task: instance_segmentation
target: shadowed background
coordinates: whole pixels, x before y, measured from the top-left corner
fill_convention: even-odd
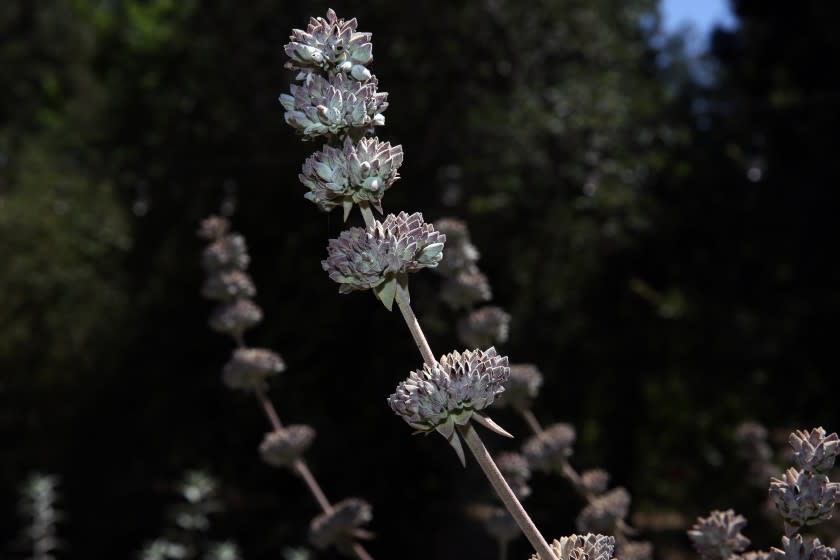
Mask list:
[[[296,173],[317,144],[299,142],[276,99],[293,77],[283,66],[288,32],[329,7],[320,1],[14,0],[0,3],[0,439],[0,554],[24,558],[15,540],[23,523],[16,511],[17,487],[33,469],[61,476],[61,558],[131,557],[161,530],[174,483],[185,469],[204,468],[220,481],[225,511],[214,518],[213,534],[238,541],[246,558],[278,558],[284,547],[305,545],[307,524],[318,509],[297,479],[260,463],[256,449],[268,426],[252,398],[225,390],[218,375],[232,348],[228,339],[209,330],[195,230],[202,216],[225,211],[247,240],[264,319],[247,340],[281,352],[289,368],[270,389],[284,422],[313,424],[319,435],[307,458],[331,499],[360,495],[374,505],[372,553],[378,558],[494,558],[495,546],[463,512],[468,503],[489,498],[489,489],[473,461],[464,472],[442,438],[418,436],[388,409],[384,399],[421,359],[400,319],[364,292],[341,297],[318,263],[343,224],[305,200]],[[435,0],[411,6],[385,1],[331,3],[341,18],[358,17],[360,30],[373,32],[375,73],[390,102],[380,137],[405,148],[402,178],[385,196],[385,211],[421,211],[429,221],[451,214],[467,221],[498,304],[513,314],[510,340],[498,348],[513,361],[536,363],[547,377],[535,411],[544,423],[568,421],[579,429],[573,464],[606,469],[633,494],[633,512],[681,512],[687,519],[730,504],[752,521],[747,532],[756,548],[777,545],[779,528],[758,514],[765,493],[746,487],[731,435],[738,422],[754,418],[772,428],[839,428],[836,395],[829,391],[840,298],[836,253],[838,77],[830,68],[838,56],[837,7],[828,2],[734,1],[734,24],[713,33],[707,54],[687,56],[680,35],[664,36],[653,0],[565,0],[457,2]],[[536,476],[527,507],[547,537],[571,534],[580,502],[562,479]],[[458,347],[451,318],[437,300],[438,278],[425,272],[412,278],[413,301],[437,355]],[[645,532],[664,556],[688,545],[680,528]],[[493,418],[523,439],[528,431],[519,418],[499,410]],[[510,558],[527,558],[529,546],[520,538]],[[488,435],[494,451],[517,445]]]

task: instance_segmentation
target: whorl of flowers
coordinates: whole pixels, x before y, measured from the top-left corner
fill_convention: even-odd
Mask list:
[[[509,406],[517,410],[522,411],[530,409],[532,404],[532,400],[538,396],[539,390],[543,382],[543,376],[537,367],[532,364],[514,364],[510,366],[510,377],[505,391],[497,400],[495,405],[501,407]]]
[[[460,271],[456,274],[446,278],[441,289],[441,299],[454,309],[468,309],[479,303],[489,301],[492,297],[491,289],[487,278],[478,268],[474,267],[470,269]]]
[[[520,500],[525,498],[531,494],[531,488],[527,485],[531,475],[530,465],[525,457],[518,453],[512,452],[503,452],[495,458],[496,463],[500,471],[516,495]]]
[[[744,550],[750,544],[750,540],[740,533],[748,521],[742,516],[730,509],[725,511],[713,510],[707,518],[698,517],[697,521],[687,533],[692,544],[703,560],[726,560],[735,554]]]
[[[559,560],[610,560],[613,556],[615,541],[614,537],[597,534],[588,533],[584,535],[573,535],[553,541],[550,545],[552,550]],[[543,560],[538,553],[531,556],[531,560]]]
[[[286,122],[304,136],[306,140],[324,136],[344,137],[352,128],[364,134],[376,126],[385,125],[385,118],[382,114],[388,107],[387,92],[377,92],[377,80],[375,75],[365,82],[356,81],[339,74],[325,78],[317,74],[308,74],[301,85],[291,84],[291,94],[281,94],[279,100],[286,111],[284,118]]]
[[[265,462],[273,466],[279,467],[288,466],[301,457],[311,444],[315,436],[315,431],[312,427],[305,425],[289,425],[278,431],[267,433],[259,447],[260,455]]]
[[[510,315],[498,306],[487,306],[473,311],[468,315],[460,320],[457,325],[458,338],[465,344],[471,346],[484,346],[496,343],[502,343],[507,341],[509,334]]]
[[[394,299],[398,281],[405,287],[406,273],[415,272],[423,268],[436,266],[442,256],[445,236],[437,232],[431,224],[426,224],[420,212],[408,215],[403,211],[399,215],[389,214],[383,222],[375,221],[371,228],[351,228],[342,232],[338,238],[329,240],[327,259],[321,262],[323,268],[335,282],[340,284],[339,293],[347,293],[357,290],[374,289],[375,295],[390,309]]]
[[[316,548],[324,549],[334,544],[341,549],[346,548],[353,539],[359,537],[360,527],[372,519],[372,507],[366,502],[358,498],[348,498],[333,505],[333,511],[321,514],[313,519],[310,524],[309,537],[311,542]]]
[[[437,270],[441,274],[445,276],[452,276],[460,272],[474,267],[480,256],[478,251],[470,240],[468,228],[463,221],[455,218],[441,218],[435,222],[435,227],[449,239],[449,244],[447,252]]]
[[[227,386],[233,389],[250,390],[259,390],[265,388],[266,379],[285,370],[285,363],[279,355],[270,350],[257,348],[237,348],[233,353],[230,359],[224,367],[222,375],[223,381]]]
[[[385,192],[399,178],[398,171],[403,159],[403,153],[401,145],[393,146],[387,142],[381,142],[376,138],[362,138],[356,142],[347,136],[341,149],[327,145],[307,159],[304,163],[299,179],[309,190],[304,196],[324,211],[330,211],[338,206],[343,207],[345,221],[354,203],[359,204],[369,204],[382,213],[381,202]]]
[[[223,270],[243,270],[247,268],[250,260],[247,249],[244,237],[238,234],[228,234],[217,239],[205,248],[202,257],[202,265],[208,273]]]
[[[244,331],[259,323],[263,317],[261,309],[251,301],[247,299],[239,299],[232,302],[222,304],[216,307],[213,312],[209,321],[210,327],[218,332],[230,335],[236,337],[240,337]]]
[[[230,222],[225,218],[218,216],[209,216],[202,221],[197,232],[197,236],[202,239],[209,241],[213,241],[222,237],[229,232]]]
[[[617,524],[628,515],[631,498],[627,490],[621,487],[617,487],[592,499],[581,511],[576,520],[576,527],[582,531],[594,531],[613,532]]]
[[[558,423],[550,426],[542,432],[533,436],[526,441],[522,448],[523,453],[533,468],[544,471],[561,471],[567,459],[572,453],[572,447],[576,438],[576,432],[572,425],[564,423]]]
[[[824,546],[818,538],[809,539],[805,539],[800,535],[796,535],[792,538],[782,537],[783,550],[776,548],[770,549],[774,560],[835,560],[838,551],[835,548]]]
[[[582,472],[581,475],[581,484],[586,491],[595,494],[600,494],[604,492],[608,485],[610,477],[609,473],[601,469],[593,469]]]
[[[832,511],[840,496],[840,484],[830,482],[827,476],[803,470],[801,471],[791,468],[786,471],[781,479],[772,478],[770,483],[769,494],[787,524],[788,535],[804,525],[811,525],[831,518]]]
[[[836,457],[840,451],[840,439],[836,433],[828,435],[822,427],[818,427],[809,432],[802,430],[798,430],[790,434],[789,443],[794,450],[793,457],[795,462],[802,469],[809,472],[826,473],[833,467]]]
[[[202,294],[205,298],[221,301],[228,301],[240,298],[248,298],[252,297],[256,294],[256,290],[252,280],[248,274],[240,270],[218,270],[210,273],[207,278],[202,288]]]
[[[443,356],[440,361],[432,365],[424,364],[422,369],[413,371],[405,381],[400,382],[393,394],[388,397],[388,405],[411,426],[421,432],[437,431],[450,441],[463,462],[463,453],[454,425],[465,425],[472,417],[485,425],[490,420],[476,413],[491,404],[498,394],[502,392],[509,375],[508,357],[499,356],[494,347],[484,350],[465,350],[462,354],[456,351]]]
[[[348,74],[358,81],[368,80],[372,76],[366,66],[372,59],[371,33],[357,32],[357,20],[354,18],[350,20],[339,19],[333,9],[328,9],[326,18],[311,18],[306,30],[293,29],[289,42],[284,48],[290,61],[285,64],[287,68],[300,70],[299,79],[305,77],[306,73],[315,69],[334,73],[339,72]]]

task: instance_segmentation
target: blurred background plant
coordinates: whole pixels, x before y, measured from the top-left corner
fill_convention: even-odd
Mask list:
[[[655,0],[568,0],[453,2],[434,0],[408,9],[394,2],[329,3],[342,17],[356,16],[374,36],[376,73],[389,92],[388,139],[406,151],[400,179],[387,194],[392,208],[422,208],[427,221],[454,214],[468,221],[497,305],[511,314],[510,335],[504,350],[513,362],[537,363],[545,378],[534,412],[547,425],[563,420],[576,426],[575,467],[609,470],[613,484],[633,489],[633,527],[662,527],[653,537],[662,559],[690,554],[684,532],[696,516],[729,507],[757,521],[766,491],[744,483],[749,466],[738,458],[733,428],[750,418],[771,426],[837,425],[836,398],[826,389],[836,368],[833,325],[840,309],[838,262],[830,257],[838,205],[838,161],[834,153],[840,85],[830,65],[840,50],[834,26],[840,7],[827,1],[736,0],[732,27],[715,31],[701,60],[685,54],[681,38],[663,35]],[[326,12],[327,3],[276,0],[187,2],[168,0],[13,0],[0,3],[0,270],[0,438],[0,543],[15,539],[17,489],[35,464],[61,475],[65,559],[133,555],[158,528],[159,513],[170,498],[170,483],[193,464],[205,464],[224,481],[226,511],[213,526],[240,544],[244,558],[264,558],[302,541],[315,508],[296,480],[277,476],[254,459],[264,423],[259,411],[232,400],[217,375],[230,349],[204,326],[195,227],[210,212],[228,216],[248,239],[261,305],[272,320],[251,331],[254,346],[281,347],[290,370],[307,372],[284,382],[284,415],[309,421],[326,442],[307,455],[331,496],[351,487],[377,508],[375,552],[394,550],[406,510],[436,522],[423,547],[404,549],[405,558],[495,557],[495,544],[463,516],[461,505],[484,486],[429,440],[408,437],[379,397],[417,363],[410,338],[365,298],[339,298],[314,257],[343,228],[337,216],[316,218],[295,178],[309,150],[288,133],[277,98],[293,76],[282,67],[288,30]],[[535,475],[528,508],[547,535],[570,534],[580,504],[571,489]],[[432,329],[434,280],[411,288],[433,349],[452,346],[451,324]],[[758,550],[778,545],[778,532],[752,523],[750,537]],[[369,360],[348,367],[346,357],[377,340]],[[528,546],[517,540],[509,557],[526,557]],[[518,418],[498,411],[500,425],[516,426]],[[341,460],[358,449],[370,450],[365,459]],[[404,481],[395,500],[395,472]]]

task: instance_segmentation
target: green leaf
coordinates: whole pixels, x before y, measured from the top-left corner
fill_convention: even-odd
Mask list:
[[[397,285],[397,279],[393,277],[373,288],[374,294],[383,304],[391,312],[396,293]]]

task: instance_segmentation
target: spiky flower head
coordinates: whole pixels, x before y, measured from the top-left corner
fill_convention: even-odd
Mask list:
[[[424,364],[422,369],[413,371],[405,381],[399,383],[394,393],[388,397],[388,405],[411,426],[420,432],[437,431],[445,437],[455,449],[463,463],[464,459],[460,441],[455,431],[455,425],[466,425],[472,417],[486,426],[496,427],[493,422],[477,413],[491,404],[499,393],[504,392],[504,384],[509,376],[508,357],[499,356],[494,347],[484,350],[465,350],[462,354],[456,351],[446,355],[432,365]]]
[[[321,210],[330,211],[338,206],[343,207],[345,221],[354,204],[368,204],[382,212],[381,201],[385,192],[399,178],[398,171],[403,159],[402,147],[398,145],[393,147],[387,142],[381,142],[376,138],[363,138],[355,142],[347,136],[341,149],[327,145],[307,159],[304,163],[299,179],[310,190],[303,196],[317,205]]]
[[[486,346],[491,344],[507,342],[509,334],[509,323],[512,316],[497,306],[486,306],[472,312],[457,323],[457,334],[462,343],[471,346]]]
[[[248,274],[240,270],[216,270],[209,274],[202,288],[202,295],[207,298],[219,301],[228,301],[240,298],[248,298],[252,297],[257,293],[253,282]]]
[[[320,514],[310,522],[309,537],[311,542],[316,548],[324,549],[334,544],[341,550],[349,549],[353,541],[366,533],[359,528],[372,519],[372,507],[366,502],[358,498],[348,498],[333,505],[333,512]]]
[[[385,118],[382,114],[388,107],[387,92],[377,92],[377,81],[374,76],[365,82],[359,82],[338,74],[327,79],[317,74],[309,74],[300,85],[291,84],[291,95],[283,94],[278,97],[286,112],[284,117],[287,123],[303,135],[305,140],[325,136],[342,138],[355,129],[357,137],[370,131],[376,126],[385,125]]]
[[[583,535],[573,535],[553,541],[550,546],[558,560],[608,560],[612,558],[615,545],[615,537],[588,533]],[[531,560],[543,560],[538,553],[531,556]]]
[[[244,390],[259,390],[265,388],[267,378],[275,375],[285,370],[285,365],[281,357],[273,351],[257,348],[239,348],[234,350],[230,359],[224,367],[222,375],[223,381],[229,388]]]
[[[247,246],[244,237],[238,234],[229,234],[218,239],[206,247],[202,254],[202,265],[208,273],[221,270],[245,270],[249,262],[249,256],[247,250]]]
[[[592,494],[600,494],[604,492],[608,485],[610,477],[609,473],[601,469],[592,469],[581,472],[581,484],[586,491]]]
[[[653,556],[653,544],[647,541],[628,541],[621,544],[618,552],[616,555],[617,560],[652,560]]]
[[[197,236],[208,241],[214,241],[224,236],[228,232],[230,225],[229,221],[223,217],[213,215],[206,218],[202,221],[197,232]]]
[[[572,425],[564,423],[558,423],[550,426],[542,432],[529,438],[522,447],[523,453],[533,468],[548,472],[560,472],[572,452],[572,447],[576,438],[576,432]]]
[[[518,453],[512,452],[504,452],[497,456],[495,460],[498,468],[516,495],[520,500],[525,498],[531,494],[531,488],[527,485],[531,475],[530,465],[525,457]]]
[[[516,410],[523,411],[530,409],[532,404],[533,399],[537,397],[540,388],[543,382],[543,376],[537,367],[532,364],[514,364],[510,366],[510,377],[505,391],[497,400],[495,405],[501,407],[511,407]]]
[[[794,450],[793,457],[795,462],[802,469],[809,472],[826,473],[833,467],[836,457],[840,451],[840,439],[836,433],[826,435],[826,431],[821,427],[816,427],[809,432],[802,430],[798,430],[790,434],[789,443]]]
[[[772,478],[770,483],[769,494],[785,521],[788,535],[792,534],[801,527],[805,525],[812,525],[831,518],[832,511],[840,496],[840,484],[830,482],[827,476],[806,471],[798,471],[791,467],[786,471],[781,479]]]
[[[262,311],[258,306],[248,299],[238,299],[231,302],[223,303],[215,307],[209,320],[209,324],[211,328],[218,332],[231,335],[235,338],[239,338],[248,329],[259,323],[262,319]]]
[[[357,19],[347,20],[339,19],[333,9],[328,9],[326,18],[311,18],[306,30],[294,29],[290,38],[291,42],[283,47],[291,60],[285,64],[287,68],[301,70],[298,79],[303,78],[311,71],[318,70],[335,73],[339,72],[348,74],[357,80],[363,81],[372,77],[366,66],[372,59],[371,33],[357,32]]]
[[[616,527],[629,514],[630,494],[622,487],[617,487],[592,499],[581,511],[576,520],[577,530],[614,532]]]
[[[783,550],[776,548],[771,548],[772,560],[834,560],[837,556],[837,551],[835,548],[824,546],[818,538],[806,539],[797,534],[792,539],[786,536],[782,537]]]
[[[407,290],[407,273],[414,272],[426,267],[434,267],[441,259],[445,237],[436,231],[433,226],[424,222],[421,213],[407,214],[403,212],[397,215],[389,214],[383,222],[374,221],[374,225],[368,228],[351,228],[342,232],[338,238],[330,240],[328,246],[328,258],[321,263],[323,268],[335,282],[340,284],[339,293],[347,293],[358,290],[373,289],[375,294],[387,308],[391,309],[398,283]]]
[[[453,309],[468,309],[479,303],[488,301],[493,297],[487,277],[474,266],[470,269],[463,270],[446,279],[443,283],[441,290],[441,299]]]
[[[288,466],[301,457],[311,444],[315,436],[315,430],[307,425],[289,425],[278,431],[267,433],[259,447],[260,455],[265,462],[273,466],[280,467]]]
[[[444,276],[453,276],[461,271],[475,269],[475,264],[480,255],[475,246],[471,243],[466,223],[456,218],[446,217],[436,221],[435,226],[438,230],[446,235],[449,240],[448,250],[437,271]]]
[[[731,508],[725,511],[713,510],[707,518],[698,517],[697,521],[687,533],[692,544],[703,560],[725,560],[747,548],[750,542],[741,532],[747,521],[744,517],[735,513]]]

